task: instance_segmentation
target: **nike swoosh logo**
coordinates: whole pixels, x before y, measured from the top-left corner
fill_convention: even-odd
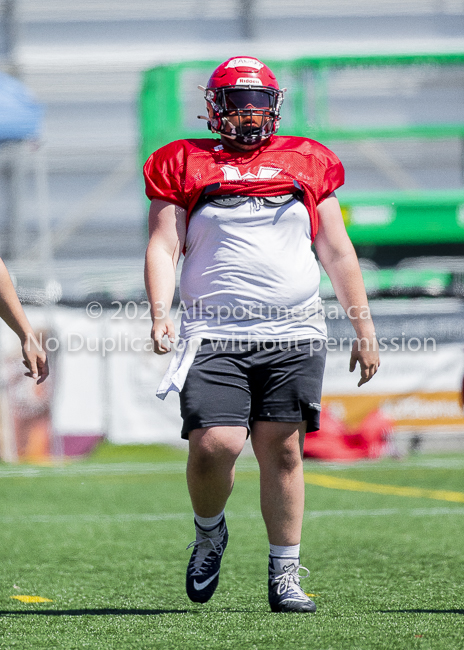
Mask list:
[[[219,575],[219,571],[202,583],[198,583],[195,579],[194,582],[194,588],[197,590],[201,590],[205,588]]]

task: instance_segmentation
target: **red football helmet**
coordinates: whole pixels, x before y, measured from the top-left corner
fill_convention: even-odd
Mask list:
[[[208,126],[212,132],[217,132],[242,144],[256,144],[269,137],[278,130],[280,118],[280,110],[283,100],[283,91],[279,89],[276,77],[268,67],[256,58],[250,57],[233,57],[220,65],[212,74],[205,90],[205,100],[210,108]],[[228,118],[232,116],[236,118],[233,124]]]

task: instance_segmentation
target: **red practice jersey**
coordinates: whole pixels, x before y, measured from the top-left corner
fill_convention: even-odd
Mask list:
[[[174,141],[154,152],[143,166],[148,199],[158,199],[173,203],[187,210],[188,217],[206,187],[220,183],[210,194],[219,194],[253,196],[276,196],[295,192],[294,180],[298,182],[304,193],[304,202],[310,216],[312,239],[316,235],[318,228],[318,218],[316,206],[344,182],[344,169],[338,157],[323,145],[311,139],[291,136],[271,136],[260,148],[253,151],[243,152],[223,146],[219,140],[209,138]]]

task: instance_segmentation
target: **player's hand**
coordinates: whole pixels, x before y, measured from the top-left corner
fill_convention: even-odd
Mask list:
[[[152,329],[151,335],[154,345],[154,352],[157,354],[162,355],[171,351],[171,345],[175,340],[175,330],[173,322],[169,317],[164,319],[155,319]],[[167,336],[168,342],[162,340]]]
[[[361,378],[358,383],[358,387],[369,381],[376,373],[380,365],[378,346],[378,343],[375,337],[366,338],[356,338],[353,343],[350,362],[349,371],[352,372],[354,371],[358,362],[359,362],[361,373]]]
[[[36,384],[41,384],[49,376],[49,369],[47,357],[45,351],[39,349],[38,344],[37,346],[29,341],[22,346],[22,352],[24,359],[23,364],[29,372],[23,373],[27,376],[37,380]]]

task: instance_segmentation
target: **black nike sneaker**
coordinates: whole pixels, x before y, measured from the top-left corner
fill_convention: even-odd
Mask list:
[[[299,564],[299,558],[278,558],[269,556],[269,579],[268,586],[269,604],[273,612],[290,612],[307,613],[316,611],[316,605],[300,587],[300,579],[299,570],[302,569],[308,572],[305,577],[309,577],[309,570]]]
[[[196,534],[196,540],[191,543],[187,548],[194,548],[187,568],[186,581],[186,589],[188,597],[194,602],[205,603],[211,598],[215,591],[218,584],[220,568],[222,557],[228,542],[228,532],[225,517],[217,527],[210,531],[206,531],[201,528],[195,522]]]

